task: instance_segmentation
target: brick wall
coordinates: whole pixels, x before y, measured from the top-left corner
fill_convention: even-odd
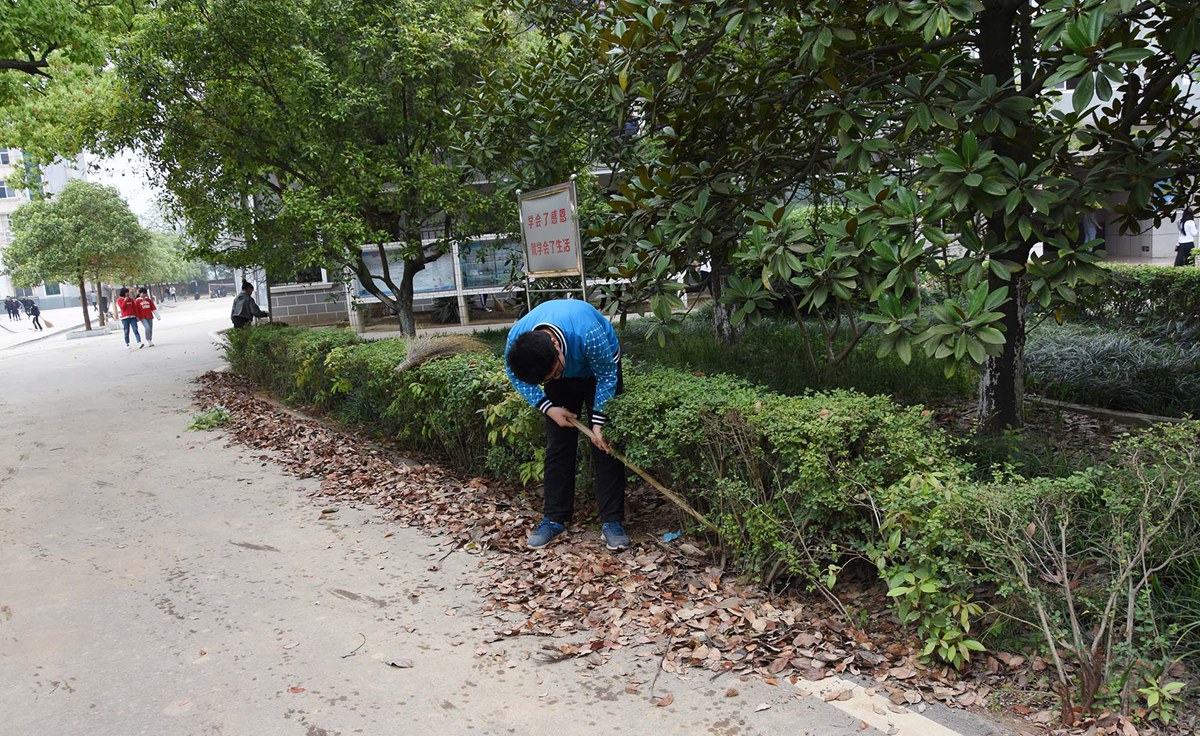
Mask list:
[[[270,312],[274,318],[292,324],[321,324],[344,323],[348,320],[345,291],[340,284],[315,285],[301,287],[276,287],[272,289]]]

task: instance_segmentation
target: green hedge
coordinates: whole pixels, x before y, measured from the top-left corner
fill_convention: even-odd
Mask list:
[[[822,567],[864,549],[864,544],[876,539],[877,513],[872,496],[917,472],[950,472],[960,467],[947,434],[931,426],[929,413],[918,407],[900,407],[888,398],[841,391],[797,397],[769,393],[734,378],[697,376],[662,367],[628,375],[626,393],[611,403],[612,437],[626,446],[627,457],[690,498],[718,524],[742,561],[755,569],[784,571],[817,578]]]
[[[1105,264],[1110,276],[1096,288],[1081,290],[1075,312],[1086,319],[1113,320],[1125,324],[1138,325],[1157,322],[1175,322],[1189,324],[1200,322],[1200,268],[1190,267],[1179,268],[1149,265]]]
[[[464,472],[493,474],[505,479],[523,482],[540,479],[541,415],[522,401],[506,400],[511,390],[500,358],[484,354],[461,355],[430,362],[398,376],[394,370],[407,354],[402,340],[362,341],[350,330],[260,326],[227,332],[226,356],[233,371],[249,377],[265,389],[293,404],[314,407],[345,422],[396,442],[401,448],[445,461]],[[537,478],[529,475],[537,467]]]
[[[330,378],[325,369],[324,362],[330,351],[336,348],[360,343],[359,338],[351,331],[330,329],[314,330],[306,328],[266,325],[256,328],[227,331],[228,348],[225,353],[232,370],[248,377],[262,387],[292,403],[301,404],[320,404],[329,394]]]

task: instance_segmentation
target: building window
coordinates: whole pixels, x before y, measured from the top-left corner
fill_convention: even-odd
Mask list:
[[[57,296],[61,295],[61,284],[57,283],[50,283],[48,282],[43,285],[43,289],[46,296]]]
[[[16,190],[8,186],[5,180],[0,180],[0,199],[10,198],[14,198],[18,196]]]
[[[271,285],[276,286],[324,284],[328,282],[325,270],[319,267],[311,267],[313,268],[298,269],[294,272],[282,274],[268,273],[268,279]]]
[[[9,150],[6,148],[0,148],[0,165],[9,165],[11,161]]]

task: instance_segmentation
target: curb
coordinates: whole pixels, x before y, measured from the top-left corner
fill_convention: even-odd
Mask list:
[[[83,322],[68,327],[58,328],[48,334],[36,337],[11,345],[6,346],[1,350],[9,350],[25,346],[34,343],[43,341],[59,335],[64,334],[83,326]]]
[[[1157,423],[1184,423],[1185,419],[1130,412],[1076,404],[1035,396],[1027,395],[1025,400],[1051,408],[1078,413],[1131,426],[1152,426]]]

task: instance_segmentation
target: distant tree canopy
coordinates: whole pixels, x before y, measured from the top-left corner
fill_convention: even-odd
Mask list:
[[[115,188],[73,179],[54,198],[34,200],[21,206],[11,217],[13,241],[2,253],[3,265],[12,275],[14,283],[23,286],[32,286],[46,282],[65,282],[77,285],[83,306],[87,329],[92,329],[86,307],[85,281],[90,281],[97,286],[107,279],[122,280],[143,273],[154,264],[151,235],[142,227]]]
[[[334,264],[348,266],[377,298],[397,310],[403,330],[413,333],[412,278],[449,246],[445,238],[425,243],[431,234],[467,231],[476,194],[470,185],[474,174],[447,155],[452,138],[446,112],[467,96],[485,70],[502,59],[500,51],[483,44],[478,7],[469,0],[229,0],[225,1],[167,0],[147,11],[115,56],[117,87],[105,138],[114,147],[129,146],[145,154],[161,173],[169,209],[187,223],[189,234],[214,262],[263,265],[271,272]],[[383,243],[397,244],[390,252],[404,263],[403,273],[369,274],[361,248],[384,250]]]

